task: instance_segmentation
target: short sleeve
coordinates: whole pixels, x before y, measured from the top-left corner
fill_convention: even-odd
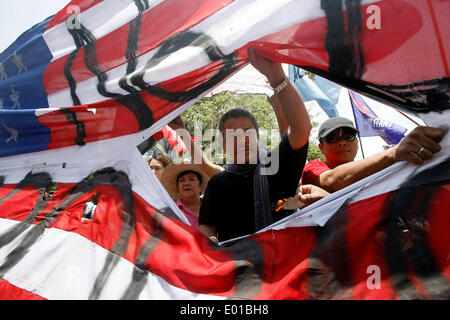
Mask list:
[[[316,184],[316,182],[319,176],[324,172],[330,170],[330,169],[327,164],[321,161],[317,160],[312,160],[305,165],[302,176],[302,185],[311,184]]]

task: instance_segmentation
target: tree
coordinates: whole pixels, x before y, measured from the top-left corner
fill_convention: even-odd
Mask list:
[[[217,138],[218,134],[218,126],[220,118],[229,110],[238,107],[249,111],[254,115],[258,123],[260,135],[260,139],[266,146],[269,151],[280,142],[278,126],[275,114],[270,104],[267,100],[267,95],[263,94],[236,94],[226,91],[211,96],[203,98],[181,115],[188,131],[194,136],[201,141],[202,149],[213,161],[220,164],[224,163],[225,156],[221,147],[221,143]],[[210,129],[215,128],[215,133]]]
[[[324,155],[322,153],[319,148],[317,143],[311,141],[308,147],[308,152],[307,159],[308,161],[320,159],[320,160],[324,161],[325,159]]]
[[[307,159],[308,161],[315,160],[319,159],[323,161],[325,160],[325,157],[320,150],[318,146],[318,138],[316,137],[310,137],[309,142],[308,152]],[[313,121],[311,123],[313,128],[319,126],[319,122]]]
[[[188,131],[198,139],[202,145],[202,149],[213,162],[220,164],[225,164],[225,156],[221,147],[220,141],[216,141],[211,136],[211,128],[218,128],[218,124],[220,119],[228,110],[239,107],[249,111],[254,115],[258,123],[260,134],[260,139],[269,151],[274,147],[278,145],[280,138],[278,126],[275,114],[271,105],[267,100],[267,95],[263,94],[236,94],[226,91],[211,96],[203,98],[181,115]],[[311,138],[308,150],[308,160],[325,159],[319,148],[317,138]],[[315,127],[320,124],[313,121],[311,126]]]

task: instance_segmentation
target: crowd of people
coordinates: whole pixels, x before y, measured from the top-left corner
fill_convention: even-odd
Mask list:
[[[183,142],[190,146],[191,158],[200,159],[200,163],[172,163],[162,155],[152,157],[149,161],[149,165],[187,219],[191,226],[198,229],[212,241],[216,243],[253,233],[292,213],[298,208],[304,207],[387,167],[399,161],[407,161],[419,165],[432,158],[434,154],[440,151],[440,143],[445,133],[437,128],[418,126],[397,145],[382,152],[361,160],[354,160],[358,150],[357,135],[358,131],[351,121],[345,118],[330,118],[321,125],[318,132],[319,148],[325,157],[326,161],[314,160],[306,163],[311,126],[310,119],[301,97],[285,75],[280,63],[273,62],[255,53],[254,49],[249,49],[250,63],[267,78],[274,91],[274,95],[269,100],[277,117],[281,138],[279,145],[266,155],[258,150],[258,123],[251,113],[243,109],[233,109],[224,114],[219,123],[219,129],[223,138],[223,148],[226,152],[229,160],[224,168],[211,162],[192,139]],[[187,131],[181,118],[179,116],[168,125],[174,129]],[[292,199],[297,201],[295,207],[282,205]],[[268,174],[266,169],[275,165],[276,170]]]

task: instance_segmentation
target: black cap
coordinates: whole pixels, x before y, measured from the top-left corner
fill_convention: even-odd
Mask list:
[[[353,122],[346,118],[340,117],[336,117],[328,119],[320,126],[319,130],[318,137],[320,140],[329,134],[336,129],[343,127],[348,128],[355,130],[355,132],[359,132],[355,127],[353,123]]]

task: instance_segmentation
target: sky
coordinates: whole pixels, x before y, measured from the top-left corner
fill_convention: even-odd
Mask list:
[[[41,21],[54,14],[66,6],[71,0],[20,0],[8,1],[2,0],[0,3],[0,21],[1,25],[0,32],[0,52],[2,52],[19,37],[22,33]]]

